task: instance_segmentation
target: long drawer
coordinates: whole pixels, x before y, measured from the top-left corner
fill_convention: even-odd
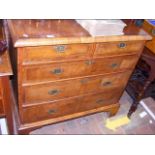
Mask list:
[[[22,53],[24,54],[23,59],[25,63],[32,62],[36,62],[41,61],[45,62],[50,61],[60,61],[66,59],[77,59],[90,58],[92,56],[93,52],[93,45],[91,44],[72,44],[70,45],[61,45],[49,46],[31,47],[26,47],[24,52]]]
[[[27,123],[44,120],[52,118],[54,118],[67,115],[85,111],[101,107],[116,103],[119,99],[120,95],[121,95],[122,91],[117,89],[118,90],[113,90],[107,91],[103,93],[90,94],[85,96],[78,97],[66,99],[44,104],[33,106],[23,108],[22,112],[23,116],[22,115],[23,121],[23,123]]]
[[[105,56],[112,55],[110,56],[115,55],[130,54],[138,53],[142,50],[144,42],[142,41],[129,41],[127,42],[120,42],[104,43],[99,43],[96,45],[96,49],[94,55],[95,58]]]
[[[23,83],[27,83],[51,81],[62,79],[72,78],[77,77],[92,75],[110,73],[126,69],[133,69],[138,59],[138,56],[136,55],[132,55],[130,56],[125,56],[115,57],[100,59],[89,60],[72,62],[56,63],[52,64],[44,65],[24,66],[22,75],[23,77]]]
[[[120,73],[108,75],[96,76],[84,78],[76,79],[72,80],[68,80],[57,82],[53,82],[41,84],[26,86],[23,87],[24,92],[24,96],[23,99],[24,99],[23,103],[25,104],[29,104],[45,102],[49,101],[58,100],[62,98],[64,98],[81,95],[82,94],[93,92],[99,92],[104,91],[113,88],[119,89],[117,88],[122,88],[125,86],[128,79],[131,73],[131,71],[127,71],[127,72]]]

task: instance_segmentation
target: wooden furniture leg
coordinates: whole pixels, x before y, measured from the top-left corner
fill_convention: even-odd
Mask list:
[[[119,103],[117,107],[113,107],[110,111],[109,113],[109,117],[111,117],[115,115],[116,115],[117,111],[118,112],[120,106]]]

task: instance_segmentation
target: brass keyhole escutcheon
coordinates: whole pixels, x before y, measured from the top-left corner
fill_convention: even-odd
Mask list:
[[[60,92],[60,90],[54,89],[55,90],[51,90],[47,93],[50,95],[58,95]]]
[[[58,68],[55,69],[50,72],[57,75],[58,75],[62,73],[63,72],[62,69]]]
[[[118,44],[119,49],[120,48],[125,48],[126,47],[126,43],[122,43],[124,42]]]
[[[93,63],[93,61],[91,60],[86,60],[85,63],[87,65],[92,65]]]
[[[98,104],[104,104],[105,102],[105,100],[104,99],[100,99],[95,102]]]
[[[48,114],[51,114],[49,115],[56,113],[56,110],[52,109],[50,109],[49,111],[48,109]]]
[[[113,63],[112,65],[111,63],[111,68],[117,68],[118,66],[118,64],[117,63]]]
[[[109,86],[112,85],[112,82],[110,81],[106,81],[108,82],[105,82],[101,85],[105,86]]]
[[[66,46],[64,45],[57,45],[59,46],[55,46],[56,51],[59,53],[64,53],[66,48]]]

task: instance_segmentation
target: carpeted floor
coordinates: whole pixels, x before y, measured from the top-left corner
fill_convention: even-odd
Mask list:
[[[155,123],[149,115],[147,114],[141,118],[140,115],[143,111],[145,114],[145,112],[144,108],[140,105],[139,104],[138,110],[132,115],[130,123],[126,125],[122,126],[118,128],[114,131],[109,129],[105,127],[105,122],[108,117],[107,113],[102,112],[102,113],[95,114],[88,116],[82,117],[80,118],[67,121],[51,125],[45,126],[39,129],[33,131],[29,134],[155,134]],[[124,93],[120,100],[121,105],[120,109],[117,114],[117,115],[109,119],[114,119],[127,114],[128,111],[132,102],[132,100],[126,92],[124,92]],[[152,108],[154,107],[155,110],[155,101],[151,100],[152,99],[147,99],[146,102],[148,102],[152,104]]]

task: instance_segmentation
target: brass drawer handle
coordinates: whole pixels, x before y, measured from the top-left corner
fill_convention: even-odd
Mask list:
[[[151,32],[154,37],[155,35],[155,29],[152,29]]]
[[[91,60],[86,60],[85,63],[87,65],[92,65],[93,63],[93,61]]]
[[[49,115],[54,114],[56,113],[56,110],[53,109],[49,109],[51,110],[48,110],[48,114],[51,114]]]
[[[59,45],[55,46],[55,48],[56,52],[60,53],[64,53],[66,48],[66,46],[62,45]]]
[[[112,82],[110,81],[106,81],[108,82],[105,82],[101,85],[105,86],[109,86],[112,85]]]
[[[127,46],[126,43],[122,43],[124,42],[118,44],[119,49],[120,48],[125,48]]]
[[[117,68],[119,65],[116,63],[112,63],[111,66],[111,68]]]
[[[84,84],[88,83],[89,79],[87,78],[83,79],[82,78],[81,83]]]
[[[105,102],[105,100],[104,99],[100,99],[95,102],[98,104],[104,104]]]
[[[55,89],[53,90],[48,91],[48,94],[51,95],[58,95],[60,92],[60,90]]]
[[[55,69],[50,72],[57,75],[62,73],[64,71],[62,69],[58,68]]]

